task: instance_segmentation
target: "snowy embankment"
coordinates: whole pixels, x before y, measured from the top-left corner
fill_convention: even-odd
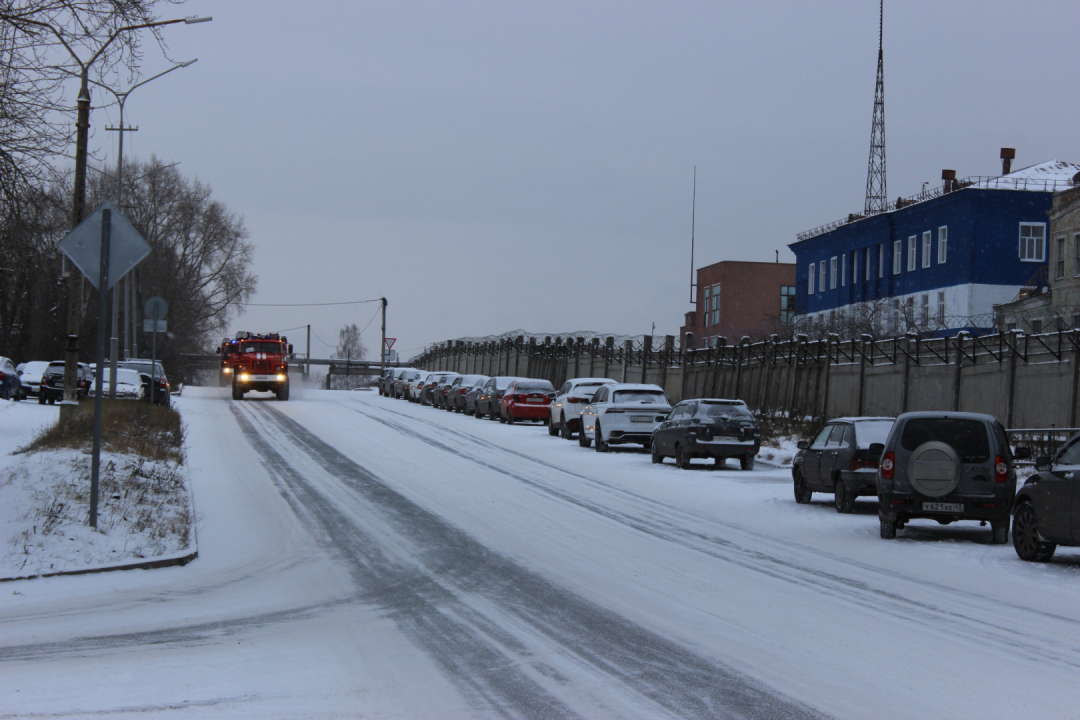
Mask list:
[[[97,530],[88,525],[91,461],[88,440],[84,449],[50,449],[32,452],[14,452],[27,446],[39,433],[56,422],[59,408],[28,402],[0,401],[0,539],[0,580],[64,573],[97,571],[125,567],[141,567],[187,561],[196,555],[193,505],[183,465],[175,460],[146,458],[130,452],[102,451]]]

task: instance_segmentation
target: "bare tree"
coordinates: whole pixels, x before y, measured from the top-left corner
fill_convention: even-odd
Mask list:
[[[339,341],[335,353],[336,359],[352,359],[354,360],[363,359],[366,354],[366,348],[362,341],[361,334],[356,324],[346,324],[339,332]]]

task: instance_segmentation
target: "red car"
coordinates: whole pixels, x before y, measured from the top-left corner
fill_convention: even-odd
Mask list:
[[[524,379],[513,382],[509,385],[500,402],[500,421],[511,424],[520,419],[538,420],[546,423],[549,419],[549,406],[555,395],[555,390],[551,382],[545,380]]]

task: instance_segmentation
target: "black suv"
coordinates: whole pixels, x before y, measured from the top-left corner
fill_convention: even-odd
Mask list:
[[[1080,546],[1080,434],[1076,434],[1053,458],[1040,456],[1036,461],[1036,473],[1027,480],[1016,497],[1013,524],[1013,544],[1018,556],[1025,561],[1046,562],[1053,558],[1057,545]]]
[[[837,512],[848,513],[853,511],[856,498],[860,496],[872,496],[877,494],[876,480],[879,457],[871,454],[870,447],[875,444],[884,444],[896,418],[889,417],[841,417],[828,422],[811,442],[800,441],[792,468],[795,501],[801,504],[810,503],[814,492],[833,493]]]
[[[665,420],[654,429],[650,448],[653,463],[662,463],[665,456],[674,456],[678,468],[689,469],[691,457],[714,458],[715,467],[723,467],[728,457],[738,457],[742,470],[752,470],[761,445],[761,436],[755,419],[743,401],[734,399],[696,399],[683,401],[676,405]]]
[[[64,371],[65,363],[61,361],[54,361],[49,364],[42,376],[38,398],[39,404],[53,404],[57,401],[63,401],[64,385]],[[88,366],[78,362],[76,370],[76,392],[77,400],[81,400],[87,397],[94,377]]]
[[[146,359],[130,359],[119,363],[118,367],[122,367],[137,370],[142,377],[146,400],[160,405],[169,406],[171,401],[171,387],[160,361],[153,361]],[[151,393],[151,384],[156,385]]]
[[[992,543],[1003,544],[1008,541],[1009,521],[1016,490],[1016,476],[1013,464],[1014,456],[1008,444],[1004,427],[994,416],[972,413],[920,412],[902,414],[897,419],[885,444],[872,446],[871,453],[882,450],[877,482],[879,505],[880,534],[883,539],[893,539],[911,518],[928,518],[945,525],[960,520],[975,520],[992,525]],[[1015,454],[1016,460],[1031,457],[1028,448],[1019,448]]]

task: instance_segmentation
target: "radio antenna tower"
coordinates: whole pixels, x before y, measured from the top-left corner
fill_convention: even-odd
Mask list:
[[[879,2],[879,48],[871,140],[864,212],[867,216],[885,211],[887,206],[885,140],[883,62],[883,0]]]

